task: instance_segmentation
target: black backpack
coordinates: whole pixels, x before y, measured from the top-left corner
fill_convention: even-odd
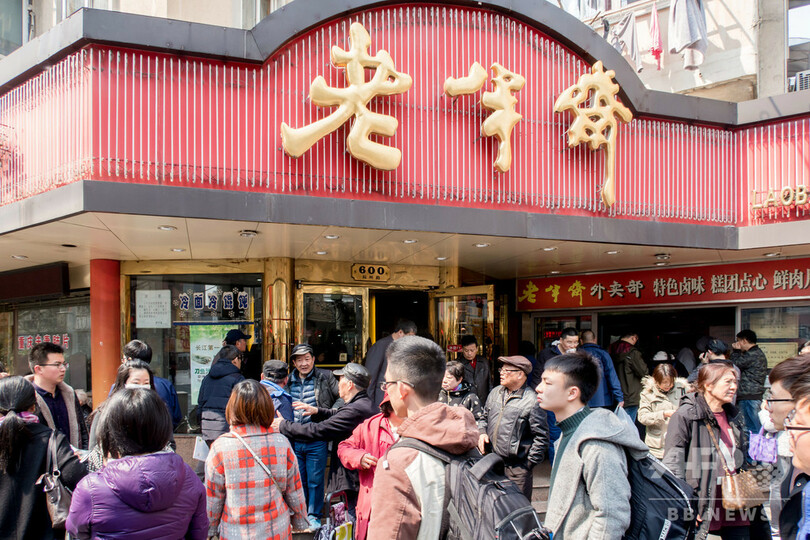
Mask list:
[[[550,536],[530,503],[517,486],[503,475],[503,461],[496,453],[483,456],[475,449],[463,455],[453,455],[417,439],[403,436],[393,447],[407,447],[429,454],[445,463],[445,491],[441,538],[451,540],[548,540]]]
[[[627,540],[672,540],[691,539],[695,522],[695,501],[693,489],[685,482],[676,476],[662,463],[649,453],[641,459],[635,459],[627,452],[628,476],[631,489],[631,523],[623,538]]]

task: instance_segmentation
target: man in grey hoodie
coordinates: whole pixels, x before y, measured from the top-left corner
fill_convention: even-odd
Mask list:
[[[539,405],[555,414],[563,435],[556,443],[556,458],[553,464],[545,525],[553,532],[555,540],[572,539],[621,539],[631,522],[630,498],[631,490],[627,476],[628,472],[626,450],[636,460],[647,454],[648,450],[633,426],[620,420],[614,413],[604,409],[591,409],[586,405],[597,389],[601,378],[600,365],[584,351],[556,356],[548,360],[536,391]]]

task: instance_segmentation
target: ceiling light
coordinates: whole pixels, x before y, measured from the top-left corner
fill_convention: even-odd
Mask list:
[[[659,254],[655,254],[655,258],[662,261],[669,260],[672,256],[668,253],[657,253]]]
[[[444,256],[443,256],[436,257],[436,260],[439,261],[444,261],[448,259],[449,258]]]
[[[621,253],[621,251],[619,250],[609,250],[604,253],[610,255],[615,255]]]
[[[543,250],[549,252],[554,251],[558,249],[556,246],[550,246],[548,247],[544,247]]]
[[[246,238],[253,238],[257,236],[258,232],[254,230],[241,230],[239,233],[241,237]]]
[[[405,244],[414,244],[418,242],[418,240],[416,239],[406,239],[402,241]]]
[[[334,240],[339,239],[340,237],[339,235],[333,234],[329,234],[324,236],[325,239]]]
[[[667,266],[669,263],[665,261],[661,261],[654,264],[657,266]]]
[[[326,251],[316,251],[315,254],[318,255],[326,255],[329,253]]]
[[[490,247],[491,244],[489,243],[477,243],[473,245],[473,246],[477,248],[483,248]]]
[[[181,252],[185,252],[187,250],[184,248],[172,248],[171,251],[173,252],[177,252],[177,253]]]
[[[78,246],[74,244],[64,243],[66,244],[61,244],[62,247],[69,248],[75,248]]]
[[[161,225],[157,227],[157,229],[163,231],[173,231],[177,230],[177,227],[170,225]]]
[[[11,255],[11,258],[19,260],[24,260],[28,259],[28,256],[22,255]]]
[[[550,271],[550,274],[558,274],[561,272],[558,270],[554,270]]]
[[[781,255],[781,253],[779,252],[769,252],[764,254],[765,257],[776,257]]]

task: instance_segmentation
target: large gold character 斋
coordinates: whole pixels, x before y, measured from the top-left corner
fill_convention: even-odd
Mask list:
[[[398,167],[401,161],[401,150],[369,140],[371,134],[393,136],[398,126],[397,118],[370,111],[366,106],[375,96],[405,93],[412,85],[412,78],[405,73],[397,72],[393,60],[387,51],[381,49],[372,57],[368,52],[371,42],[369,34],[362,24],[355,22],[350,27],[351,46],[348,51],[334,45],[331,50],[331,62],[337,67],[345,68],[345,75],[348,86],[341,88],[330,87],[320,74],[310,85],[310,99],[317,106],[338,106],[336,110],[328,116],[300,128],[292,128],[282,121],[281,128],[282,146],[285,152],[293,157],[299,157],[323,137],[334,131],[354,116],[354,120],[347,138],[348,149],[351,155],[377,169],[392,170]],[[369,82],[365,80],[365,69],[375,69],[374,74]]]

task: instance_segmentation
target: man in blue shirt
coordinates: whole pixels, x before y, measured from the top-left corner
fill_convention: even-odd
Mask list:
[[[285,362],[278,360],[269,360],[263,364],[261,379],[261,384],[267,388],[273,400],[276,416],[289,421],[294,421],[294,414],[292,402],[292,396],[283,388],[287,385],[289,371],[288,366]]]
[[[611,358],[608,352],[597,345],[595,334],[592,330],[584,330],[581,337],[583,342],[581,349],[585,351],[599,361],[602,368],[602,376],[595,393],[588,403],[589,407],[593,408],[597,407],[613,409],[616,405],[623,406],[624,400],[622,389]]]
[[[167,406],[172,419],[173,426],[176,430],[183,418],[179,402],[178,396],[174,386],[169,380],[155,376],[154,379],[155,390]],[[148,344],[140,340],[132,340],[123,347],[123,361],[134,359],[141,360],[151,365],[152,355],[152,349]]]

